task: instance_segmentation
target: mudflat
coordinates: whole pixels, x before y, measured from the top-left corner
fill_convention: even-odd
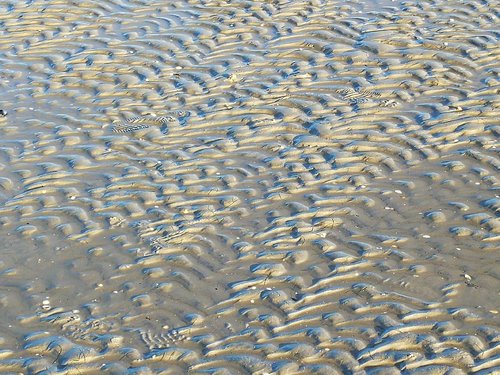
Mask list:
[[[31,0],[0,3],[0,329],[0,373],[39,374],[495,374],[500,370],[499,280],[500,199],[499,195],[500,73],[499,14],[497,1],[256,1]]]

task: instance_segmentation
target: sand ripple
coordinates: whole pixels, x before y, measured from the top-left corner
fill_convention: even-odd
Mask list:
[[[268,2],[104,0],[63,2],[34,0],[1,5],[0,136],[0,303],[4,316],[0,323],[0,371],[6,373],[60,374],[100,373],[121,374],[296,374],[300,373],[411,374],[492,374],[499,370],[498,280],[499,198],[498,194],[499,78],[498,10],[494,1],[276,1]]]

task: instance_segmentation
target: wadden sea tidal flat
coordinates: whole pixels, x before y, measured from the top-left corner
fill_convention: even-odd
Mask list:
[[[447,374],[500,374],[500,188],[499,177],[500,93],[500,5],[494,0],[323,1],[13,0],[0,2],[0,374]]]

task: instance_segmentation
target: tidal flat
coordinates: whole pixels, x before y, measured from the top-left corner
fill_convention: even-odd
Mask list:
[[[500,248],[500,143],[500,42],[498,1],[441,0],[374,1],[278,0],[274,1],[32,0],[0,2],[0,374],[281,374],[498,374],[500,370]]]

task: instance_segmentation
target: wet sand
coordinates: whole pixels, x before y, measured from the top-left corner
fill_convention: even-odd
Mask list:
[[[261,2],[191,1],[33,1],[0,4],[0,109],[7,112],[0,120],[0,373],[37,374],[494,374],[500,367],[499,324],[499,115],[500,62],[498,2],[490,1],[283,1]]]

